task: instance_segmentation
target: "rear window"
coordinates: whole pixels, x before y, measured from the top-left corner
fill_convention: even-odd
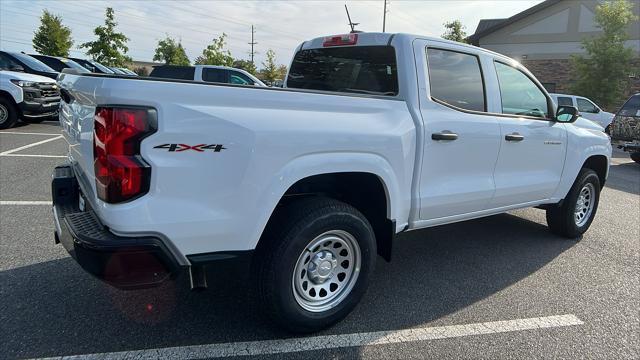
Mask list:
[[[194,80],[195,67],[185,66],[156,66],[151,72],[149,76],[151,77],[155,77],[173,79],[190,80]]]
[[[619,113],[620,116],[629,116],[640,117],[640,94],[631,97],[623,106],[620,110]]]
[[[398,84],[396,59],[394,47],[389,46],[357,46],[355,47],[340,47],[317,49],[301,50],[294,57],[287,80],[287,87],[292,88],[306,89],[394,96],[398,94]]]
[[[571,98],[569,97],[558,97],[557,100],[557,105],[560,106],[574,106]]]

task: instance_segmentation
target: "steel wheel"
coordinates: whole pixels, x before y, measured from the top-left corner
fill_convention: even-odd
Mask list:
[[[0,124],[6,122],[9,116],[9,111],[4,104],[1,104],[0,102]]]
[[[595,200],[594,202],[595,189],[592,183],[586,183],[580,191],[576,204],[574,212],[574,219],[576,226],[581,227],[587,223],[593,211]]]
[[[353,288],[357,280],[360,271],[361,263],[360,247],[354,236],[346,231],[338,230],[331,230],[320,235],[311,241],[300,255],[297,261],[292,278],[292,289],[296,302],[304,309],[311,312],[323,312],[336,306],[346,298]]]

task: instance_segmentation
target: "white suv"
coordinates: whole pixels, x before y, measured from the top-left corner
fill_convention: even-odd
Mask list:
[[[601,126],[606,129],[613,120],[614,114],[609,112],[604,111],[590,99],[583,97],[572,95],[551,93],[550,95],[554,101],[559,106],[572,106],[577,108],[581,116],[597,123]]]

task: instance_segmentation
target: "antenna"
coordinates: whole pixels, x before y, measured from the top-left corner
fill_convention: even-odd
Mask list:
[[[351,29],[351,33],[358,32],[355,30],[355,26],[359,25],[361,23],[353,23],[351,20],[347,5],[345,3],[345,8],[347,16],[349,21],[349,25]]]

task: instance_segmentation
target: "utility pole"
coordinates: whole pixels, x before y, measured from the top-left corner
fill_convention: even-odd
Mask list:
[[[251,28],[251,42],[247,44],[251,45],[251,50],[250,54],[251,58],[251,63],[254,64],[254,54],[255,56],[254,45],[258,44],[254,39],[255,32],[254,25],[252,25]]]
[[[383,20],[383,27],[382,31],[384,34],[386,27],[386,22],[387,4],[387,0],[383,0],[384,2]]]

